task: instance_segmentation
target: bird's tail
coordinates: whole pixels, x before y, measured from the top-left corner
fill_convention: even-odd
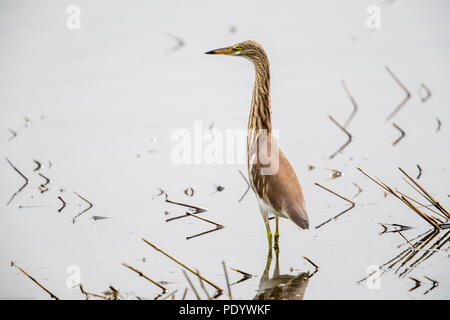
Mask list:
[[[304,204],[302,205],[296,205],[295,207],[289,208],[288,214],[290,219],[291,220],[302,229],[309,229],[309,220],[307,212]]]

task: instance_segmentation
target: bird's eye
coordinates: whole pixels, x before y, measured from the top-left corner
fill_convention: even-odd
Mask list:
[[[244,48],[244,46],[240,44],[236,45],[232,48],[238,50],[243,50]]]

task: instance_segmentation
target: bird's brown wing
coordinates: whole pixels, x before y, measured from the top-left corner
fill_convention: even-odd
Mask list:
[[[270,134],[267,139],[267,146],[268,150],[278,150],[278,156],[271,157],[270,152],[258,152],[257,160],[255,164],[249,166],[249,172],[252,182],[252,187],[257,195],[262,200],[276,211],[288,216],[296,224],[303,229],[309,229],[309,221],[306,209],[303,193],[299,182],[294,170],[289,162]],[[264,167],[272,166],[275,170],[276,166],[273,161],[275,161],[278,158],[278,168],[270,174],[262,174]],[[259,142],[259,146],[265,146],[265,140]],[[251,151],[253,152],[249,152],[249,159],[253,155],[256,150]]]

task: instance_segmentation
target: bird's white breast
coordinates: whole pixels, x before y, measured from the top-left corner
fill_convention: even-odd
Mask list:
[[[266,202],[257,195],[256,196],[257,200],[261,210],[267,213],[268,214],[270,213],[282,218],[288,218],[287,214],[281,211],[276,211],[270,204]]]

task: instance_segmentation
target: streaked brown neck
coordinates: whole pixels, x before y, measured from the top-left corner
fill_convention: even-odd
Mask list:
[[[272,128],[271,121],[270,90],[270,71],[268,58],[263,51],[261,55],[252,59],[255,67],[255,80],[252,98],[251,108],[249,117],[248,128],[249,131],[247,145],[248,143],[248,148],[256,141],[262,130],[267,130],[266,135],[270,134]]]

